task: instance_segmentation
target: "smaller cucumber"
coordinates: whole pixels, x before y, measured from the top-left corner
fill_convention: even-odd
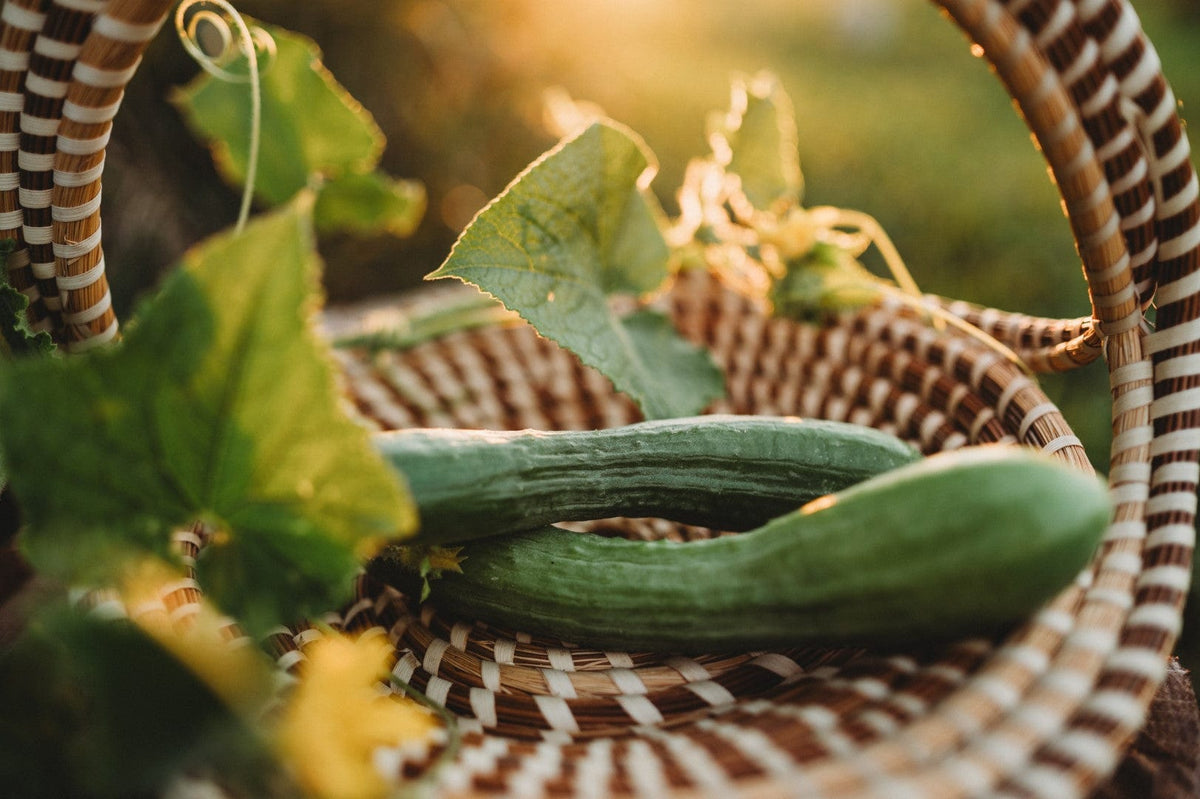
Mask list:
[[[451,614],[596,647],[684,652],[738,650],[817,643],[908,644],[997,631],[1024,619],[1079,572],[1099,541],[1111,515],[1107,490],[1097,478],[1022,448],[991,446],[937,455],[869,480],[743,534],[690,543],[628,541],[547,528],[473,542],[462,547],[461,573],[447,572],[431,584],[434,605]],[[372,563],[372,572],[407,592],[419,590],[419,580],[395,550]]]
[[[788,417],[712,415],[692,418],[655,421],[608,429],[583,431],[500,431],[425,429],[393,431],[375,436],[375,446],[406,478],[420,512],[420,529],[413,543],[450,543],[566,521],[581,521],[614,516],[649,516],[730,531],[747,530],[816,498],[920,458],[916,449],[888,433],[853,424]]]

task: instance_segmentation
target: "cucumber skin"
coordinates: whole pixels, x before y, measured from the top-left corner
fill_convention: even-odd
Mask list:
[[[593,647],[659,651],[710,652],[812,644],[908,645],[998,632],[1024,619],[1080,572],[1106,529],[1111,510],[1106,487],[1096,478],[1026,450],[1010,447],[980,447],[934,456],[852,487],[818,510],[803,509],[745,534],[686,544],[612,539],[548,528],[467,544],[461,573],[448,573],[431,583],[433,604],[448,613]],[[385,559],[375,563],[376,574],[409,591],[415,584]]]
[[[919,460],[917,449],[887,433],[858,425],[791,417],[711,415],[698,417],[647,422],[617,428],[583,431],[499,431],[416,429],[376,434],[375,446],[406,479],[420,513],[420,530],[409,543],[452,543],[563,522],[622,516],[649,516],[730,531],[748,530],[793,510],[813,498],[837,491],[887,470]]]

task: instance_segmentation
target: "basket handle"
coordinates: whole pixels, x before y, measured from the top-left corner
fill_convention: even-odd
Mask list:
[[[117,334],[117,321],[112,309],[100,239],[100,180],[108,138],[127,83],[135,72],[145,48],[159,30],[171,6],[170,0],[6,0],[0,16],[0,207],[0,239],[16,241],[16,250],[8,259],[12,284],[30,297],[30,321],[74,351],[111,341]]]

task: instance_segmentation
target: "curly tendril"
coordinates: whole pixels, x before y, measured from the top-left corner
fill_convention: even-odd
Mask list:
[[[183,0],[177,8],[175,18],[176,31],[185,49],[206,72],[222,81],[249,84],[251,97],[250,130],[245,179],[240,210],[235,230],[241,232],[249,217],[257,169],[261,132],[261,116],[262,96],[260,71],[268,66],[275,56],[276,50],[275,42],[268,32],[259,27],[251,27],[227,0]],[[244,60],[246,72],[234,71],[230,68]]]

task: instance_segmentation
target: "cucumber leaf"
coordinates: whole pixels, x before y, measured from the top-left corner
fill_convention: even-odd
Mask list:
[[[196,567],[211,599],[254,632],[332,607],[345,598],[360,558],[375,540],[403,535],[415,527],[414,511],[395,474],[372,449],[367,433],[342,413],[331,363],[310,325],[317,299],[318,261],[313,248],[311,197],[307,192],[286,207],[254,221],[242,234],[220,234],[189,254],[113,348],[72,359],[25,359],[0,371],[0,427],[14,492],[29,524],[23,544],[37,567],[68,581],[112,578],[124,554],[145,552],[170,557],[170,530],[200,518],[217,530]]]
[[[311,39],[277,27],[262,25],[275,41],[276,55],[261,71],[262,101],[262,143],[259,159],[255,189],[257,198],[271,204],[282,204],[310,183],[313,175],[332,178],[347,172],[368,172],[376,166],[384,146],[384,136],[370,113],[343,88],[321,62],[321,51]],[[250,84],[227,82],[202,74],[171,97],[196,135],[209,143],[220,173],[232,184],[240,186],[245,180],[249,148]]]
[[[638,295],[655,290],[667,279],[669,250],[659,226],[660,211],[646,192],[654,168],[644,144],[625,128],[604,120],[593,124],[539,158],[482,211],[460,237],[446,262],[428,278],[455,277],[482,288],[532,324],[540,333],[574,352],[581,360],[607,376],[617,389],[630,395],[650,419],[694,415],[723,392],[723,379],[707,353],[684,341],[671,330],[620,314],[613,299],[622,295]],[[669,339],[671,357],[665,360],[655,350]]]
[[[776,77],[768,73],[762,73],[752,78],[739,78],[734,81],[730,111],[717,119],[710,134],[715,154],[727,171],[740,176],[743,193],[753,206],[761,210],[769,210],[780,204],[788,206],[797,204],[801,198],[803,182],[799,159],[797,128],[792,103]]]
[[[407,180],[396,180],[378,171],[348,173],[333,179],[321,187],[314,214],[318,233],[325,233],[342,231],[361,234],[385,233],[399,237],[406,237],[413,233],[425,211],[426,197],[423,184]]]

